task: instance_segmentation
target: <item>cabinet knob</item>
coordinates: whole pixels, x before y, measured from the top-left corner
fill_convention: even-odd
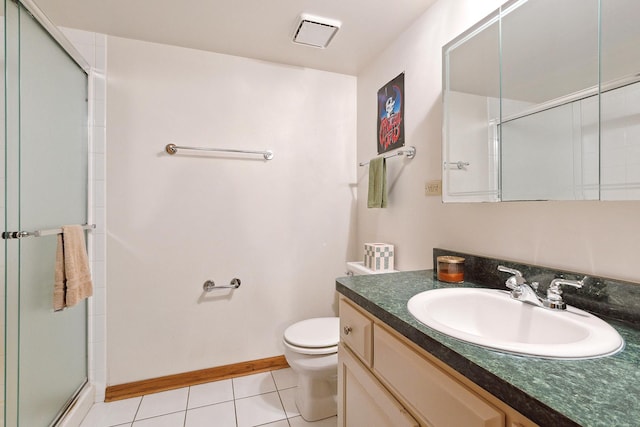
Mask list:
[[[343,329],[343,331],[345,335],[349,335],[352,331],[352,327],[348,326],[344,326]]]

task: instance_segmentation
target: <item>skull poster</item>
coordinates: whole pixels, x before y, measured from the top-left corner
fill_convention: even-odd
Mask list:
[[[377,104],[378,111],[377,118],[377,152],[380,154],[401,147],[405,145],[404,136],[404,72],[403,72],[385,85],[378,91]]]

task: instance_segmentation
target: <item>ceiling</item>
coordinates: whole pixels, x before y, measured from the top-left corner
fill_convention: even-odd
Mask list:
[[[35,0],[39,7],[56,25],[146,41],[179,46],[352,75],[356,75],[437,0],[229,0]],[[291,41],[301,12],[340,21],[342,26],[327,49],[322,49],[296,44]]]

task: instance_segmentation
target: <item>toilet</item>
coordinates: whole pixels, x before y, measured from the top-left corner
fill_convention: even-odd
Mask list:
[[[340,335],[338,317],[325,317],[304,320],[291,325],[285,330],[283,338],[285,358],[298,377],[298,386],[296,391],[295,402],[302,417],[307,421],[315,421],[337,415],[337,351]],[[376,272],[364,267],[363,262],[347,262],[347,275],[354,275],[375,274]]]
[[[337,351],[339,339],[339,317],[325,317],[304,320],[291,325],[285,330],[283,338],[285,358],[292,369],[298,376],[298,386],[296,390],[295,403],[302,417],[307,421],[315,421],[337,415]]]

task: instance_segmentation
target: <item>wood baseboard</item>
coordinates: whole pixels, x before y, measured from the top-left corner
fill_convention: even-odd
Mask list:
[[[243,376],[256,373],[285,368],[289,366],[284,355],[211,368],[166,376],[117,385],[107,386],[105,394],[105,402],[109,402],[164,391],[220,380]]]

